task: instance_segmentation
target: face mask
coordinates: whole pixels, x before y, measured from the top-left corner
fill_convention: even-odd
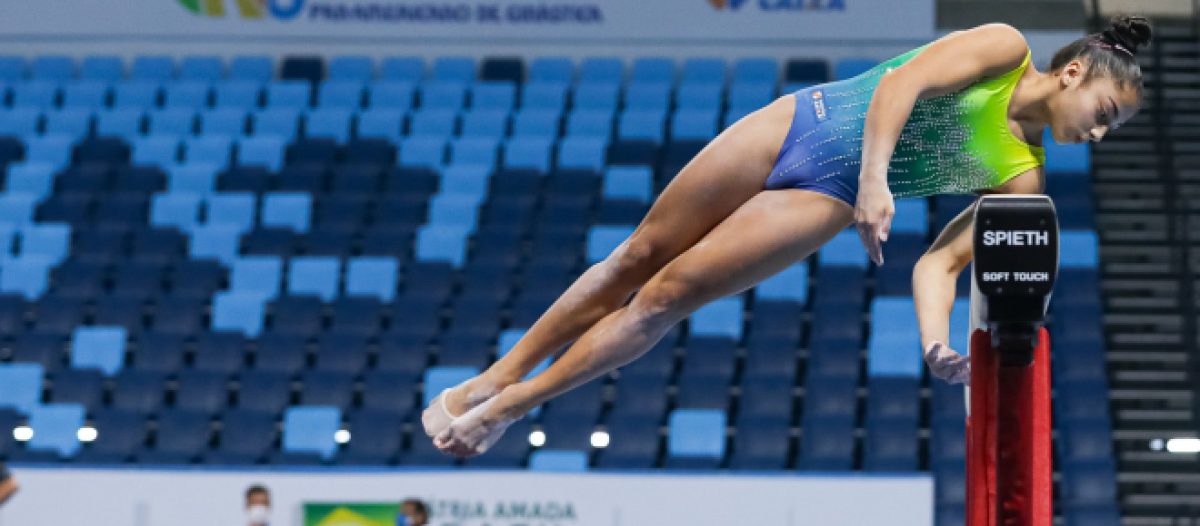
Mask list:
[[[257,525],[260,524],[266,525],[269,521],[270,515],[270,508],[266,506],[258,505],[247,508],[246,515],[248,523]]]

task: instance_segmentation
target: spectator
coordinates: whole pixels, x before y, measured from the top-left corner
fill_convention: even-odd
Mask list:
[[[410,498],[404,500],[401,504],[397,522],[398,526],[428,526],[428,507],[423,501],[414,498]]]
[[[266,487],[259,485],[253,485],[246,490],[245,497],[245,509],[247,520],[247,526],[269,526],[270,522],[271,506],[271,501],[270,494]]]
[[[0,505],[2,505],[18,490],[18,486],[15,480],[4,464],[0,462]]]

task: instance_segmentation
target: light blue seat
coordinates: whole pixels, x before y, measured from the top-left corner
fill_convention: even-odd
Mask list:
[[[526,329],[506,329],[500,333],[497,345],[497,355],[501,358],[507,355],[525,335],[527,331]],[[540,362],[523,377],[523,380],[527,380],[536,376],[549,367],[553,360],[553,357],[547,357]],[[534,410],[540,410],[540,406]]]
[[[78,433],[84,422],[85,410],[82,404],[68,403],[55,403],[33,407],[29,414],[29,426],[33,431],[33,435],[27,444],[28,449],[36,451],[53,451],[63,458],[73,457],[81,447],[78,437]]]
[[[504,110],[484,109],[475,109],[463,114],[461,136],[466,137],[488,138],[497,141],[507,135],[508,123],[508,112]]]
[[[188,162],[167,167],[168,177],[168,190],[174,192],[188,192],[200,194],[206,194],[211,192],[215,189],[217,176],[220,167],[213,163],[193,162]]]
[[[340,428],[341,416],[340,409],[334,406],[293,406],[284,411],[282,448],[284,452],[318,454],[323,460],[330,460],[335,456],[338,446],[334,436]]]
[[[361,138],[381,138],[396,142],[400,142],[403,132],[404,111],[397,109],[386,109],[372,108],[359,113],[357,132],[357,136]]]
[[[237,80],[249,80],[261,82],[266,82],[273,78],[274,74],[274,66],[271,57],[263,55],[245,55],[232,58],[229,70],[229,78]]]
[[[399,264],[398,259],[386,257],[359,257],[348,260],[345,291],[347,296],[356,297],[360,296],[375,297],[384,302],[390,302],[394,299],[398,282]]]
[[[672,59],[664,57],[642,57],[634,60],[632,66],[630,77],[631,84],[650,83],[659,83],[670,84],[674,82],[676,73],[675,68],[675,64]]]
[[[232,152],[232,135],[206,135],[208,136],[192,137],[184,141],[184,160],[193,163],[211,163],[223,169],[230,164]]]
[[[36,203],[36,196],[30,194],[9,192],[0,195],[0,224],[5,224],[18,226],[30,223],[33,219],[33,214]]]
[[[20,228],[21,242],[21,257],[33,256],[46,258],[53,265],[59,264],[68,256],[70,244],[71,228],[68,223],[53,223],[46,222],[26,225]]]
[[[593,84],[597,83],[614,84],[623,81],[624,77],[624,66],[620,58],[613,57],[587,57],[581,62],[579,70],[579,82],[582,84]]]
[[[286,142],[282,136],[265,136],[245,137],[238,140],[238,165],[262,166],[272,171],[277,171],[282,167]]]
[[[261,224],[265,227],[272,227],[289,228],[299,233],[308,232],[311,221],[312,195],[305,193],[269,193],[263,198],[261,218]]]
[[[219,108],[236,108],[248,111],[257,108],[262,87],[261,82],[243,79],[241,80],[228,80],[215,83],[213,87],[215,106]]]
[[[195,119],[195,110],[181,108],[173,108],[152,111],[148,112],[148,133],[159,135],[174,135],[180,137],[193,134]]]
[[[374,64],[371,57],[363,55],[353,55],[351,56],[335,56],[330,59],[328,65],[327,78],[335,80],[340,80],[364,82],[371,80],[374,76]]]
[[[36,134],[38,131],[39,122],[41,119],[40,110],[32,108],[16,108],[18,109],[0,110],[0,135],[15,136],[28,136]]]
[[[352,110],[358,110],[362,105],[365,78],[363,81],[347,80],[329,80],[322,83],[318,90],[318,107],[325,108],[338,108]]]
[[[727,66],[723,59],[711,57],[695,57],[684,60],[681,82],[684,85],[696,83],[717,84],[724,84],[726,80],[726,74]]]
[[[445,261],[456,267],[461,266],[465,258],[467,240],[471,231],[472,226],[431,224],[422,226],[417,230],[416,243],[416,259],[423,261]]]
[[[49,272],[52,265],[50,258],[43,256],[32,255],[0,260],[0,292],[20,294],[26,299],[31,301],[39,299],[44,295],[48,288]]]
[[[603,183],[603,194],[606,199],[625,199],[634,200],[644,203],[650,202],[653,190],[653,170],[648,166],[612,166],[606,171]]]
[[[141,135],[142,114],[141,110],[130,108],[116,108],[97,112],[95,132],[98,137],[114,137],[123,139],[127,142],[131,142]]]
[[[169,166],[178,163],[179,135],[152,135],[133,140],[131,151],[131,160],[133,164],[153,166]]]
[[[434,366],[426,369],[423,380],[423,397],[422,406],[426,406],[445,389],[452,388],[479,374],[477,369],[470,367],[458,367]]]
[[[398,163],[402,166],[411,167],[426,167],[438,170],[444,164],[446,146],[444,137],[438,136],[411,136],[402,140],[399,145]]]
[[[296,138],[299,127],[299,110],[289,107],[273,107],[252,113],[253,135],[266,135],[280,137],[289,142]]]
[[[45,134],[50,135],[61,135],[69,137],[75,141],[81,140],[90,134],[92,115],[91,111],[77,108],[69,108],[55,111],[49,111],[45,113]]]
[[[182,80],[172,83],[168,83],[163,86],[164,100],[164,106],[170,108],[181,108],[193,110],[200,110],[208,105],[210,85],[206,82],[194,80]]]
[[[874,59],[852,58],[850,59],[844,59],[837,62],[834,67],[834,80],[845,80],[863,73],[872,68],[880,62]]]
[[[232,264],[237,258],[239,246],[240,232],[235,228],[228,225],[199,225],[190,230],[189,257],[193,259],[214,259],[224,264]]]
[[[75,108],[95,111],[101,109],[106,105],[108,94],[108,83],[96,80],[81,80],[67,83],[62,87],[63,97],[62,108]]]
[[[139,56],[134,58],[131,68],[130,75],[130,79],[139,80],[166,81],[172,79],[175,74],[175,66],[174,62],[169,56],[157,55],[155,56]]]
[[[239,332],[249,337],[256,337],[262,332],[265,307],[265,299],[260,294],[228,291],[221,291],[214,295],[212,306],[211,329],[218,331],[232,331]]]
[[[411,82],[395,80],[383,80],[370,84],[368,88],[368,95],[369,107],[376,109],[393,109],[408,111],[413,107],[415,88],[415,84]]]
[[[588,170],[598,173],[603,171],[606,163],[608,143],[606,139],[598,137],[584,137],[572,136],[564,139],[560,142],[558,156],[558,165],[560,169],[577,169]]]
[[[656,142],[662,142],[664,135],[665,112],[654,110],[627,110],[620,115],[618,126],[618,135],[621,139],[630,140],[642,140]]]
[[[43,110],[53,106],[59,94],[59,86],[58,82],[47,80],[31,80],[15,84],[12,88],[12,100],[11,105],[16,108],[25,107]]]
[[[43,366],[36,363],[29,363],[15,362],[13,363],[0,364],[0,407],[12,408],[27,414],[37,407],[41,398],[44,373]]]
[[[726,417],[724,412],[711,409],[676,409],[669,415],[668,430],[668,455],[677,458],[702,458],[719,459],[724,456],[726,440]]]
[[[779,66],[776,60],[771,58],[755,57],[748,57],[736,61],[734,65],[733,81],[735,84],[745,82],[753,82],[768,83],[773,85],[778,82],[779,74]]]
[[[549,139],[555,139],[559,134],[561,115],[560,111],[556,109],[522,109],[515,114],[513,125],[513,137],[537,137]]]
[[[48,163],[28,162],[18,162],[9,165],[5,191],[20,193],[35,196],[40,200],[48,196],[53,187],[54,177],[54,166]]]
[[[184,57],[180,65],[179,78],[186,80],[195,80],[207,82],[214,82],[220,80],[224,77],[224,66],[220,57],[211,55],[206,55],[202,56],[192,56]]]
[[[477,204],[481,203],[486,196],[493,166],[482,164],[453,164],[443,169],[439,195],[433,199],[441,197],[451,198],[451,196],[468,197]]]
[[[425,65],[423,59],[409,56],[407,57],[401,56],[399,57],[388,57],[383,60],[380,71],[379,78],[385,80],[392,80],[403,81],[414,83],[421,80],[424,76]]]
[[[529,466],[529,471],[564,473],[577,473],[587,471],[588,463],[588,456],[586,452],[574,450],[556,450],[545,449],[535,451],[530,455]]]
[[[565,106],[568,84],[564,82],[550,81],[532,81],[523,87],[521,98],[521,107],[526,110],[533,109],[540,109],[553,110],[557,113],[562,111]]]
[[[198,222],[200,207],[202,200],[202,196],[195,193],[176,192],[172,193],[159,193],[151,196],[150,221],[152,225],[162,227],[172,227],[189,233]]]
[[[634,83],[628,87],[625,94],[625,106],[627,110],[641,110],[665,112],[669,109],[671,92],[671,85],[666,83],[654,83],[638,84]]]
[[[332,139],[340,143],[344,143],[350,139],[351,110],[343,108],[324,108],[312,110],[308,114],[306,120],[306,135],[311,138],[323,138]]]
[[[964,355],[968,355],[970,346],[969,342],[971,334],[969,329],[970,325],[970,300],[966,298],[957,298],[953,303],[950,320],[950,339],[949,343],[953,349]]]
[[[498,138],[476,137],[463,137],[454,140],[451,144],[450,153],[450,159],[453,164],[481,165],[490,167],[496,166],[499,143]]]
[[[553,142],[551,138],[541,137],[515,136],[504,145],[503,152],[503,167],[510,169],[526,169],[538,171],[544,173],[548,172],[550,168],[551,149]]]
[[[203,135],[218,135],[233,138],[241,136],[246,133],[247,112],[243,109],[231,107],[222,107],[201,112],[199,116],[199,132]]]
[[[475,80],[475,71],[476,67],[474,58],[464,56],[443,56],[435,59],[431,71],[431,79],[438,81],[448,81],[460,83],[468,83]]]
[[[227,225],[236,229],[242,234],[251,231],[254,225],[256,205],[255,195],[251,193],[239,193],[217,193],[209,195],[206,200],[206,224],[217,225]]]
[[[441,108],[423,108],[411,114],[410,129],[410,134],[414,136],[430,136],[448,139],[455,134],[457,126],[457,111]]]
[[[581,84],[576,87],[573,98],[575,111],[584,109],[613,111],[617,109],[620,87],[617,83],[611,84]]]
[[[22,80],[26,74],[26,65],[25,61],[22,57],[12,56],[0,56],[0,81],[13,82]]]
[[[742,319],[743,303],[740,295],[716,300],[701,307],[691,315],[689,327],[692,335],[700,336],[726,337],[738,342],[741,338],[743,323]]]
[[[801,261],[768,278],[757,285],[755,289],[755,301],[789,301],[803,305],[807,302],[809,269],[807,261]]]
[[[911,234],[924,237],[928,230],[928,205],[924,199],[908,199],[906,200],[896,200],[895,205],[895,214],[892,221],[890,234]]]
[[[268,83],[266,87],[266,107],[271,108],[279,108],[302,109],[309,106],[311,95],[311,87],[308,82],[296,80],[282,80]]]
[[[280,293],[283,270],[283,264],[279,257],[271,256],[248,256],[239,258],[233,262],[230,274],[230,291],[239,293],[256,294],[265,299],[274,299]]]
[[[91,326],[75,328],[71,342],[71,367],[78,369],[94,368],[99,370],[107,376],[112,376],[121,370],[124,361],[127,333],[124,327]]]
[[[775,84],[764,82],[736,82],[730,87],[729,100],[730,107],[758,108],[769,104],[775,96]]]
[[[147,80],[130,80],[115,83],[113,89],[113,108],[134,108],[144,110],[156,107],[160,89],[160,83]]]
[[[886,376],[919,379],[922,371],[921,346],[920,333],[916,323],[916,313],[912,298],[888,297],[876,297],[871,306],[871,330],[868,343],[868,375],[874,377]]]
[[[437,80],[423,83],[418,89],[421,108],[426,109],[439,109],[456,111],[465,106],[467,89],[464,83],[454,81]]]
[[[39,162],[48,163],[59,169],[66,167],[70,162],[75,141],[72,137],[64,135],[45,135],[40,137],[25,137],[25,144],[26,148],[25,155],[25,160],[29,162]]]
[[[722,103],[722,85],[715,83],[695,83],[681,85],[675,96],[677,106],[682,109],[694,109],[714,111],[719,111]]]
[[[124,76],[124,65],[123,61],[120,57],[113,55],[106,55],[104,56],[88,56],[83,59],[80,70],[80,78],[86,80],[91,80],[109,82],[115,82],[121,80]]]
[[[1045,165],[1044,169],[1047,176],[1060,175],[1084,175],[1091,172],[1091,162],[1090,147],[1089,143],[1071,144],[1059,144],[1052,138],[1048,129],[1044,132],[1043,143],[1045,158]]]
[[[579,136],[607,138],[612,137],[613,121],[613,115],[609,110],[601,109],[578,109],[568,114],[565,133],[569,136]]]
[[[1060,266],[1065,269],[1097,269],[1099,260],[1098,247],[1099,243],[1094,231],[1065,230],[1060,233]]]
[[[291,260],[288,277],[288,291],[290,295],[315,295],[327,302],[332,301],[338,297],[338,283],[340,272],[340,259],[333,257],[296,257]]]
[[[680,109],[674,113],[671,122],[671,132],[673,140],[708,141],[717,135],[718,115],[717,110],[693,109]]]
[[[852,230],[846,230],[839,233],[818,251],[818,263],[822,266],[845,266],[866,269],[868,265],[868,255],[856,231]]]
[[[511,110],[514,106],[516,101],[516,86],[510,82],[492,81],[478,82],[471,88],[471,106],[475,108],[490,109]]]
[[[458,194],[439,194],[430,199],[429,208],[429,226],[450,226],[461,227],[469,230],[475,225],[478,213],[478,207],[483,195],[462,193]]]
[[[586,255],[588,263],[596,263],[605,259],[634,232],[634,226],[594,226],[588,233],[586,244]]]
[[[530,63],[528,73],[528,82],[533,83],[543,81],[547,81],[568,84],[573,80],[574,74],[574,65],[572,61],[569,57],[539,57],[534,59]]]

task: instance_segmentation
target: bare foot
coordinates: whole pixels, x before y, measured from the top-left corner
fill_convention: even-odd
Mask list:
[[[482,454],[492,447],[503,435],[510,425],[522,417],[505,414],[498,402],[500,396],[493,396],[455,419],[440,433],[433,438],[434,445],[443,452],[461,458],[465,458]]]
[[[502,388],[481,374],[457,386],[445,390],[432,400],[427,408],[423,411],[422,418],[423,427],[427,436],[434,437],[447,428],[454,419],[498,394]]]

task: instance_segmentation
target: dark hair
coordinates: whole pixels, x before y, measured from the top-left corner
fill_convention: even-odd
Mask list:
[[[245,497],[248,501],[253,494],[260,493],[267,495],[269,498],[269,490],[265,486],[256,484],[251,486],[245,491]]]
[[[415,509],[417,513],[423,516],[428,516],[428,506],[422,501],[418,499],[413,498],[409,498],[404,500],[401,504],[402,506],[407,505],[412,505]]]
[[[1111,26],[1106,30],[1083,37],[1061,48],[1054,56],[1049,69],[1056,72],[1073,60],[1079,59],[1090,65],[1083,82],[1098,76],[1112,79],[1122,88],[1130,86],[1137,90],[1139,97],[1142,92],[1142,73],[1135,56],[1139,49],[1149,44],[1152,38],[1152,27],[1148,19],[1140,16],[1116,16],[1111,19]]]

